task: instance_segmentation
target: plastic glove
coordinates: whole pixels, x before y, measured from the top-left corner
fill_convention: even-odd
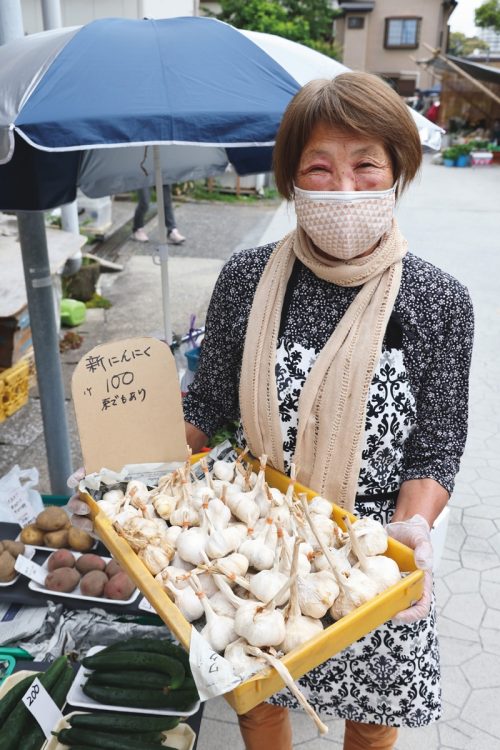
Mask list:
[[[414,557],[416,566],[425,572],[424,579],[424,589],[421,599],[409,608],[398,613],[391,619],[395,624],[408,624],[424,618],[429,614],[431,604],[433,577],[432,579],[433,557],[433,550],[430,535],[430,528],[428,523],[422,516],[417,514],[406,521],[399,521],[387,524],[386,528],[388,535],[414,550]]]
[[[90,534],[95,537],[93,530],[93,523],[89,515],[89,507],[84,501],[80,500],[78,491],[69,498],[66,509],[70,516],[70,520],[72,525]],[[74,490],[78,487],[79,483],[85,476],[85,471],[82,466],[74,472],[67,480],[67,484],[69,488]]]

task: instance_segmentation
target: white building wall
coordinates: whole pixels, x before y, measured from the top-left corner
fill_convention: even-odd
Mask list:
[[[82,25],[98,18],[112,17],[133,18],[141,18],[145,17],[160,18],[179,16],[191,16],[198,7],[197,0],[61,0],[61,13],[63,26],[71,26]],[[25,33],[29,34],[38,32],[43,30],[42,4],[40,0],[21,0],[21,4]]]

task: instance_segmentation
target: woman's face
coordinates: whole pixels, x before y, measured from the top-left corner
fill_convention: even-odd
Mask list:
[[[390,189],[394,183],[394,177],[390,159],[382,143],[376,139],[365,138],[351,133],[342,129],[319,123],[313,130],[310,138],[303,150],[294,183],[301,189],[316,191],[365,191]]]

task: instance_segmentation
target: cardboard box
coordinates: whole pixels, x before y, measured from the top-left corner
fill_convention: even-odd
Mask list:
[[[27,355],[32,345],[32,338],[29,315],[27,306],[24,306],[19,312],[11,316],[0,318],[0,368],[7,368],[11,367],[15,364],[23,357]]]
[[[78,365],[73,376],[73,396],[87,474],[105,467],[119,471],[125,464],[169,460],[185,461],[185,439],[180,394],[174,360],[169,348],[156,341],[147,361],[142,353],[153,339],[132,339],[92,349]],[[390,538],[387,554],[397,562],[400,570],[408,573],[404,578],[345,617],[326,628],[303,645],[281,658],[295,680],[383,623],[421,597],[424,572],[416,569],[412,550]],[[97,534],[179,641],[189,650],[191,626],[126,541],[117,534],[110,521],[90,495],[80,495],[89,505]],[[238,713],[246,712],[282,688],[284,684],[277,672],[269,667],[223,696]],[[111,408],[108,403],[110,388],[120,393],[120,352],[129,356],[131,351],[137,351],[137,361],[128,365],[133,384],[140,384],[151,397],[143,399],[142,408],[128,411],[128,402],[117,401]],[[268,484],[286,492],[290,479],[274,469],[268,468],[265,473]],[[334,506],[333,517],[345,529],[342,519],[346,514],[342,508]],[[296,484],[296,492],[305,492],[310,500],[318,493]],[[181,423],[177,422],[180,410]]]

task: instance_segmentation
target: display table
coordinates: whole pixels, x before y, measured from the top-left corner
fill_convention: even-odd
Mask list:
[[[2,269],[0,284],[0,318],[16,315],[27,303],[27,298],[21,249],[17,231],[17,220],[13,217],[3,217],[0,227],[6,234],[0,233],[0,261]],[[56,274],[64,265],[68,259],[76,254],[86,242],[86,237],[58,229],[47,227],[46,231],[50,270],[51,275]]]
[[[114,605],[107,602],[100,603],[94,600],[87,601],[83,598],[77,599],[58,594],[53,596],[53,601],[71,609],[86,610],[99,607],[113,614],[151,616],[146,614],[143,610],[139,609],[139,604],[142,598],[141,592],[132,603],[126,605],[120,604]],[[14,584],[0,587],[0,595],[2,603],[10,603],[28,606],[45,606],[48,597],[45,593],[34,591],[29,588],[29,579],[21,575]],[[15,539],[20,531],[20,527],[16,524],[0,522],[0,539]],[[37,550],[33,558],[37,564],[42,565],[52,551]],[[96,548],[92,551],[101,556],[109,557],[110,553],[100,541]]]

